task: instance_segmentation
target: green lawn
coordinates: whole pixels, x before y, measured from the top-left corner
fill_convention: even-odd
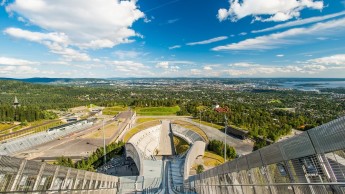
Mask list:
[[[181,154],[185,152],[189,149],[190,146],[189,146],[188,142],[187,142],[183,139],[179,137],[175,136],[173,136],[173,139],[174,145],[176,149],[176,154]]]
[[[113,106],[115,107],[107,107],[104,109],[103,110],[103,114],[106,115],[115,115],[119,113],[119,112],[126,111],[127,109],[127,107],[117,106]]]
[[[177,112],[180,111],[180,110],[179,106],[176,106],[172,107],[145,107],[143,108],[139,107],[135,108],[135,112],[136,111],[138,115],[153,116],[157,116],[172,115],[176,115]]]
[[[204,165],[212,167],[220,165],[220,164],[224,163],[224,159],[223,157],[218,155],[213,152],[207,151],[205,151],[205,154],[203,158],[204,160]]]
[[[0,131],[8,129],[14,126],[13,124],[1,123],[0,124]]]
[[[210,123],[205,121],[201,121],[201,124],[215,128],[219,130],[223,130],[224,128],[224,126],[222,126],[215,124]],[[200,120],[198,119],[191,119],[195,122],[200,123]]]
[[[146,122],[155,120],[159,120],[159,118],[139,118],[136,120],[136,124],[140,124]]]
[[[160,124],[160,121],[158,120],[154,120],[152,121],[146,122],[136,126],[136,127],[133,128],[128,131],[124,136],[123,141],[126,142],[134,135],[139,132],[146,129]]]
[[[29,125],[24,127],[26,128],[30,127],[34,127],[29,130],[20,132],[21,133],[16,133],[15,136],[10,136],[2,137],[1,136],[0,141],[10,138],[19,137],[25,135],[31,134],[32,133],[36,133],[47,130],[49,128],[55,127],[60,125],[63,123],[59,120],[54,120],[53,122],[45,124],[44,123],[48,122],[50,120],[39,120],[41,121],[37,121],[33,122],[27,124]],[[23,130],[24,126],[20,126],[20,125],[12,129],[12,133],[21,130]],[[2,134],[7,134],[11,131],[8,130],[7,131],[3,131],[4,133]],[[37,126],[41,124],[43,124],[44,125],[40,126]]]
[[[267,103],[276,103],[281,104],[282,103],[281,100],[277,99],[272,99],[274,100],[271,100]]]

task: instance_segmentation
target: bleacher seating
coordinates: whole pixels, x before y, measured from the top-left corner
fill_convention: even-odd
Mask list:
[[[174,124],[172,124],[172,130],[174,134],[174,135],[181,136],[182,136],[183,139],[187,140],[188,143],[192,144],[197,141],[205,141],[199,134],[193,131],[178,125]]]
[[[129,141],[131,143],[135,145],[139,148],[140,154],[146,159],[152,159],[151,155],[155,155],[155,151],[158,146],[160,137],[160,132],[162,125],[158,125],[153,127],[152,127],[139,132],[140,133],[135,134]]]
[[[70,134],[81,130],[92,126],[93,122],[87,122],[85,119],[84,121],[75,123],[76,124],[70,125],[63,130],[45,131],[30,135],[12,140],[9,141],[0,145],[0,155],[11,155],[28,149],[33,147],[59,138]]]

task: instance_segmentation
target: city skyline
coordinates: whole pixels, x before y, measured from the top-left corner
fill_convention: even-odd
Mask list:
[[[284,77],[345,77],[345,52],[343,35],[345,31],[345,1],[315,0],[229,0],[200,2],[195,0],[170,0],[155,2],[141,0],[135,1],[115,1],[111,0],[93,1],[56,1],[52,2],[45,0],[2,0],[0,8],[0,77],[13,77],[17,78],[40,77],[102,78],[121,77]]]

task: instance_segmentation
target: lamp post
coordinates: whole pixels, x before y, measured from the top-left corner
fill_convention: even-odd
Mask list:
[[[104,123],[104,119],[103,117],[102,124],[103,138],[104,153],[104,166],[106,163],[106,145],[105,138]]]
[[[200,115],[199,128],[201,128],[201,109],[200,111]]]
[[[227,113],[229,109],[226,105],[224,108],[218,107],[213,110],[217,111],[219,113],[224,113],[224,162],[226,162],[227,156],[226,158],[227,144],[226,142],[227,134],[228,121],[226,112]],[[218,120],[220,115],[217,115],[217,120],[220,121]]]
[[[224,124],[225,126],[224,130],[225,134],[224,141],[224,164],[226,161],[226,153],[227,151],[226,149],[227,145],[226,147],[227,143],[226,145],[227,140],[226,142],[227,134],[227,127],[228,123],[227,125],[227,119],[226,114],[224,114],[224,118],[225,120]]]

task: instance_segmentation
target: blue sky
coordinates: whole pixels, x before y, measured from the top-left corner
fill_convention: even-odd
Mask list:
[[[127,1],[103,0],[76,0],[72,1],[62,0],[51,1],[47,0],[0,0],[0,77],[95,77],[100,78],[123,77],[340,77],[345,78],[345,1],[323,0],[204,0],[149,0]]]

